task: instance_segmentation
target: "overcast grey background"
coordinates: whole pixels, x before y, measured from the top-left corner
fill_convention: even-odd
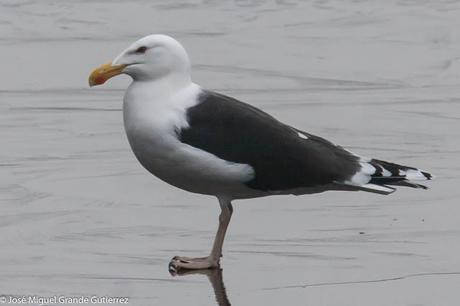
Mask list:
[[[130,150],[122,126],[121,100],[129,79],[122,76],[101,87],[89,89],[86,80],[92,68],[109,61],[134,40],[151,33],[166,33],[183,42],[193,62],[194,80],[203,86],[240,98],[299,128],[327,138],[360,154],[420,167],[437,175],[428,191],[401,189],[391,196],[334,192],[302,197],[286,196],[237,201],[224,248],[223,279],[232,305],[428,305],[458,305],[460,298],[460,181],[458,177],[460,145],[460,1],[238,1],[100,1],[0,0],[0,295],[101,295],[130,296],[130,305],[216,305],[212,287],[205,275],[169,276],[166,265],[173,255],[207,255],[215,232],[219,208],[214,198],[186,193],[160,181],[141,168]]]

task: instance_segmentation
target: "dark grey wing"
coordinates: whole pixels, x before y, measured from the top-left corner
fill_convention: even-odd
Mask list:
[[[253,189],[267,191],[280,191],[296,188],[320,186],[349,179],[355,173],[360,169],[358,157],[324,139],[293,128],[280,122],[266,113],[254,107],[227,96],[208,91],[201,94],[199,103],[187,110],[187,118],[190,126],[177,132],[182,142],[211,153],[222,159],[237,163],[249,164],[255,171],[255,177],[246,184]],[[303,133],[306,137],[302,137],[298,134]]]

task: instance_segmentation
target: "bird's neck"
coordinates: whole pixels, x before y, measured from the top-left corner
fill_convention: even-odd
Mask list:
[[[170,120],[169,116],[181,116],[180,114],[185,112],[187,108],[192,106],[197,103],[201,90],[199,86],[195,84],[188,77],[188,80],[184,79],[163,79],[151,81],[133,81],[129,87],[125,94],[123,107],[125,120],[132,121],[140,121],[145,120],[152,124],[166,120]]]
[[[142,82],[134,81],[127,90],[124,98],[123,109],[123,113],[125,128],[130,144],[136,153],[143,149],[141,144],[147,139],[150,144],[155,144],[156,147],[166,148],[171,141],[167,141],[175,138],[175,131],[187,125],[186,116],[186,110],[197,103],[201,90],[199,86],[191,82],[185,83],[178,87],[179,83],[147,82]]]

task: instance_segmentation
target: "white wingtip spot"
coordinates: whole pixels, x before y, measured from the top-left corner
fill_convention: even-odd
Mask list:
[[[401,176],[405,176],[405,179],[410,180],[427,180],[426,176],[418,169],[417,170],[411,169],[409,169],[405,171],[403,170],[399,170],[399,175]]]
[[[427,180],[427,179],[422,173],[420,170],[414,170],[410,169],[406,171],[406,179],[411,180]]]
[[[388,177],[392,175],[391,172],[384,168],[381,169],[383,169],[382,174],[384,176]]]
[[[353,185],[357,185],[358,186],[366,184],[371,180],[371,175],[373,175],[376,171],[375,166],[374,168],[371,164],[364,162],[360,162],[361,167],[346,183]]]
[[[376,168],[370,164],[366,162],[361,162],[360,165],[361,165],[361,169],[360,171],[368,175],[372,175],[375,174],[376,170]]]
[[[301,138],[306,139],[308,139],[308,137],[302,133],[298,132],[298,136]]]

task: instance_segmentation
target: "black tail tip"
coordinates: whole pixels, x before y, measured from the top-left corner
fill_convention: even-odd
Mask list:
[[[431,174],[427,172],[421,171],[421,173],[425,176],[427,180],[431,180],[433,178],[432,174]]]

